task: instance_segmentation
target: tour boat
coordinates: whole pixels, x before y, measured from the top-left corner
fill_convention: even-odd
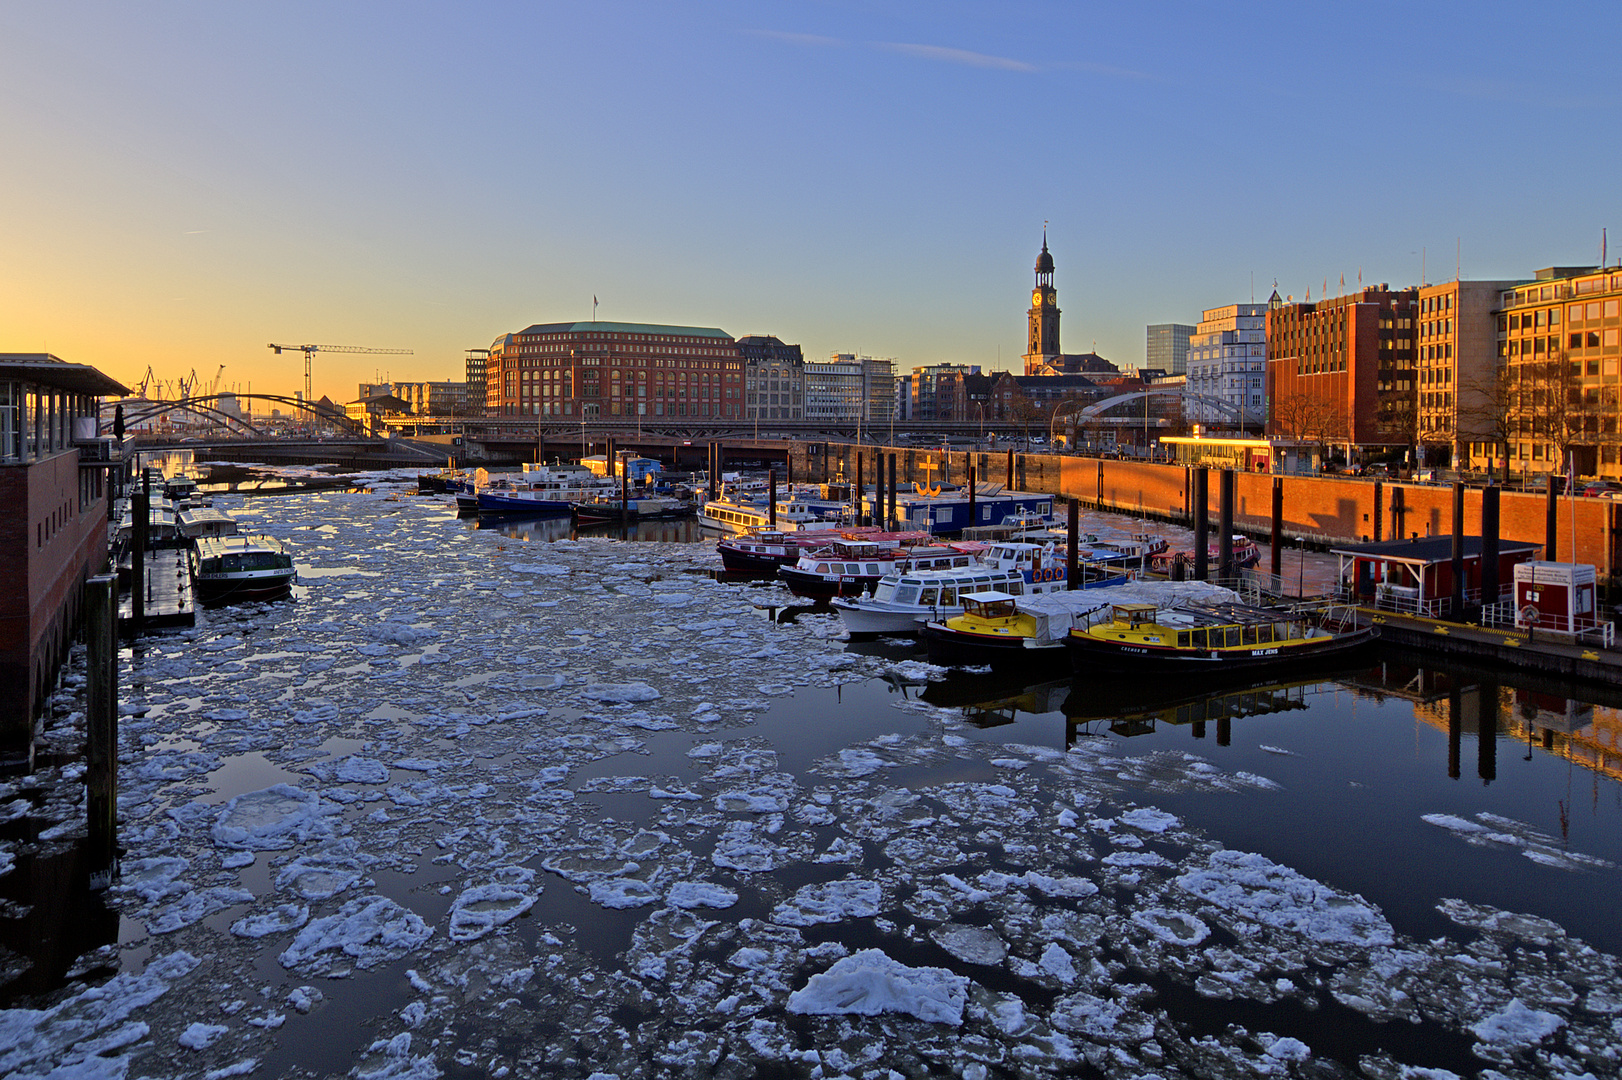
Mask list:
[[[1066,655],[1067,637],[1074,626],[1087,626],[1124,602],[1139,602],[1162,608],[1195,603],[1237,602],[1239,596],[1231,590],[1211,583],[1134,580],[1116,574],[1115,585],[1106,591],[1091,589],[1013,596],[990,593],[960,595],[962,613],[925,623],[919,631],[932,663],[950,666],[989,666],[998,670],[1043,668],[1053,674],[1070,671],[1071,665]]]
[[[726,533],[746,534],[764,530],[784,532],[837,530],[840,526],[838,522],[825,518],[815,511],[790,501],[778,503],[774,521],[767,505],[724,496],[706,501],[698,514],[701,528]]]
[[[795,564],[806,551],[814,548],[825,547],[836,539],[855,540],[869,540],[894,546],[918,544],[929,540],[928,534],[921,532],[886,532],[876,525],[822,530],[802,530],[787,532],[765,529],[742,535],[725,535],[717,540],[716,547],[727,572],[774,576],[780,568]]]
[[[623,499],[617,495],[602,495],[572,504],[571,511],[573,517],[580,524],[597,524],[627,520],[671,520],[689,516],[693,513],[693,503],[666,496],[643,494],[633,494]]]
[[[199,538],[191,556],[194,584],[199,602],[207,604],[274,599],[288,595],[297,575],[291,554],[282,542],[270,536],[233,535]]]
[[[1244,569],[1256,566],[1260,559],[1260,550],[1254,541],[1241,534],[1232,534],[1232,550],[1235,569]],[[1169,552],[1163,541],[1161,548],[1155,552],[1151,552],[1151,567],[1158,573],[1169,573],[1176,562],[1181,561],[1191,565],[1195,554],[1190,551]],[[1208,544],[1208,562],[1213,571],[1217,569],[1220,558],[1220,543]]]
[[[881,578],[870,597],[835,598],[832,603],[850,633],[857,634],[915,634],[923,622],[942,618],[942,612],[955,615],[961,606],[960,597],[966,593],[990,591],[1019,596],[1069,591],[1066,562],[1058,549],[1051,545],[1008,542],[991,544],[976,563],[951,569],[893,572]],[[1079,563],[1077,588],[1096,588],[1132,580],[1132,573]]]
[[[1283,668],[1333,657],[1340,659],[1371,642],[1378,632],[1374,626],[1359,628],[1346,609],[1250,607],[1235,603],[1182,606],[1165,611],[1144,602],[1113,604],[1109,617],[1088,626],[1072,628],[1066,640],[1076,672],[1123,674],[1190,673],[1262,668]]]
[[[934,545],[918,548],[902,549],[870,540],[837,540],[829,546],[805,550],[793,566],[782,566],[777,573],[796,596],[817,599],[857,596],[870,592],[885,575],[898,572],[966,567],[974,560],[970,554],[946,546]]]
[[[186,539],[194,541],[201,538],[235,535],[239,532],[237,521],[223,511],[210,507],[199,507],[182,511],[176,515],[178,530]]]

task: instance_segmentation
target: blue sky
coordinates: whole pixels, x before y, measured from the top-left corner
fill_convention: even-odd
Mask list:
[[[414,348],[414,357],[325,358],[316,390],[343,397],[378,368],[398,378],[457,378],[463,349],[535,321],[599,318],[719,326],[734,334],[775,333],[819,359],[838,349],[896,357],[904,367],[940,360],[1017,365],[1034,259],[1048,220],[1067,348],[1140,363],[1146,322],[1195,322],[1200,309],[1279,291],[1298,296],[1346,281],[1416,283],[1452,277],[1457,243],[1465,278],[1528,276],[1540,266],[1596,262],[1601,228],[1620,225],[1616,4],[1125,5],[1068,3],[110,4],[0,4],[0,251],[0,351],[48,350],[134,380],[151,364],[163,378],[225,366],[224,382],[290,392],[302,378],[299,358],[272,357],[267,340]]]

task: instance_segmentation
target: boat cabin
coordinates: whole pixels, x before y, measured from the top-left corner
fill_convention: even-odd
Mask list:
[[[984,620],[1005,619],[1014,617],[1017,613],[1016,602],[1013,597],[1003,593],[992,592],[963,593],[960,597],[965,614]]]
[[[239,532],[237,522],[224,512],[210,507],[201,507],[180,512],[177,516],[178,529],[185,538],[193,540],[203,537],[210,537],[234,535]]]

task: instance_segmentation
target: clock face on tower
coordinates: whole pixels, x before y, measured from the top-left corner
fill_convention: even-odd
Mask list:
[[[1043,302],[1043,291],[1039,289],[1032,292],[1032,305],[1039,308]]]

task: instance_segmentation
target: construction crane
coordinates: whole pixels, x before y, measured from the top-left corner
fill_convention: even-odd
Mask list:
[[[307,407],[313,406],[311,369],[313,355],[316,351],[337,353],[368,354],[413,355],[413,349],[394,349],[315,344],[296,345],[271,343],[267,346],[272,349],[275,354],[279,355],[284,351],[301,351],[304,356],[304,397]]]
[[[218,369],[209,390],[209,396],[217,396],[220,380],[226,365],[222,363]]]

